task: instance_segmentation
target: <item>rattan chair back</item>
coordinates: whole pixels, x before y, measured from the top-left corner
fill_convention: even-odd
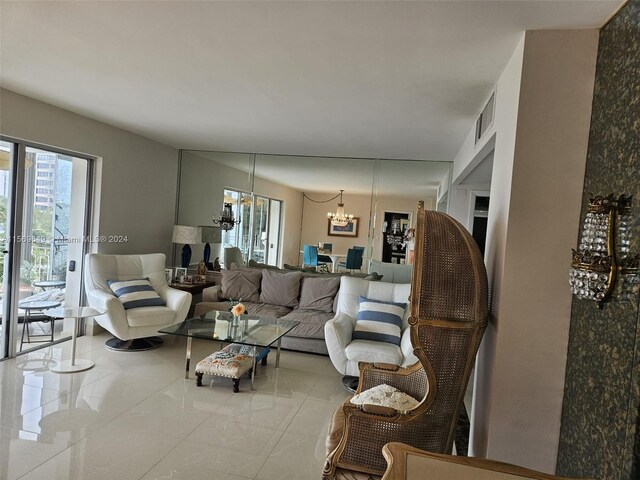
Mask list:
[[[420,203],[416,228],[415,263],[412,282],[410,323],[411,327],[411,338],[414,350],[427,375],[429,388],[422,405],[426,408],[424,419],[429,425],[428,438],[422,439],[423,448],[440,453],[451,453],[459,410],[462,404],[477,351],[488,321],[488,292],[486,272],[483,259],[475,241],[466,229],[449,215],[434,211],[426,211]]]
[[[459,410],[462,404],[475,357],[488,320],[488,293],[486,272],[481,253],[468,231],[454,219],[443,213],[425,210],[421,201],[418,208],[415,243],[415,260],[410,298],[411,308],[409,320],[411,340],[418,363],[404,368],[360,362],[360,381],[357,393],[384,383],[393,386],[421,401],[417,407],[407,412],[399,412],[392,409],[363,407],[345,403],[340,407],[345,419],[335,425],[344,426],[338,444],[328,455],[323,474],[324,480],[335,479],[338,471],[360,472],[381,475],[387,466],[382,454],[382,447],[388,442],[402,442],[417,448],[437,453],[451,454]]]

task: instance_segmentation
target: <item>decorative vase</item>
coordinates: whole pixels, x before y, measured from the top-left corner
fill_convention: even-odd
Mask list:
[[[205,243],[203,255],[203,257],[205,264],[209,264],[211,253],[211,247],[209,243]]]
[[[188,268],[190,261],[192,253],[192,252],[191,248],[189,244],[185,244],[182,249],[181,252],[181,267],[184,268]]]

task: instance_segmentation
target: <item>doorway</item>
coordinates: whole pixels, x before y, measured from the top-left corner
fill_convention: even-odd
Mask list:
[[[405,236],[410,226],[410,214],[403,212],[393,212],[385,211],[382,227],[383,240],[382,243],[382,262],[396,264],[405,264],[407,261],[407,254],[405,240]]]
[[[489,204],[490,198],[488,192],[472,192],[471,201],[471,207],[473,208],[472,215],[470,215],[470,224],[469,229],[478,246],[483,257],[485,252]]]
[[[49,319],[45,309],[63,304],[71,306],[80,304],[82,292],[82,260],[85,253],[91,171],[91,160],[70,153],[2,137],[0,141],[0,235],[4,253],[0,258],[0,359],[19,355],[69,338],[72,324],[66,325],[65,321]],[[67,267],[70,259],[74,259],[76,266],[71,273]]]

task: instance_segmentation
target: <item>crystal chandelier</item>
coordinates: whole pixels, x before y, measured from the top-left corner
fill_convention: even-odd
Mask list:
[[[344,190],[340,190],[340,200],[337,209],[335,213],[331,212],[327,214],[328,218],[333,226],[343,227],[353,222],[354,215],[350,214],[345,214],[344,206],[342,198]]]
[[[634,294],[640,279],[638,275],[639,257],[630,255],[630,213],[632,196],[620,195],[617,199],[612,194],[606,197],[598,196],[590,198],[578,251],[573,250],[573,256],[569,277],[572,293],[579,298],[596,301],[600,307],[613,297],[626,298]]]
[[[219,225],[221,229],[227,231],[233,229],[235,225],[240,224],[240,220],[236,221],[233,213],[232,204],[225,202],[222,210],[220,213],[218,218],[214,217],[212,220],[214,224]]]

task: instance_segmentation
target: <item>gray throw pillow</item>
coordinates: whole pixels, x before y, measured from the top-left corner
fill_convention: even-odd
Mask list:
[[[333,311],[334,300],[340,285],[340,277],[303,277],[302,283],[299,308],[317,310],[329,313]]]
[[[298,298],[300,291],[300,282],[303,274],[300,272],[281,273],[266,269],[262,271],[262,280],[260,300],[262,303],[283,306],[292,308],[298,306]]]
[[[254,271],[236,270],[222,270],[221,293],[222,298],[229,299],[240,300],[250,302],[258,302],[260,298],[260,287],[262,276],[262,272],[258,270]]]

